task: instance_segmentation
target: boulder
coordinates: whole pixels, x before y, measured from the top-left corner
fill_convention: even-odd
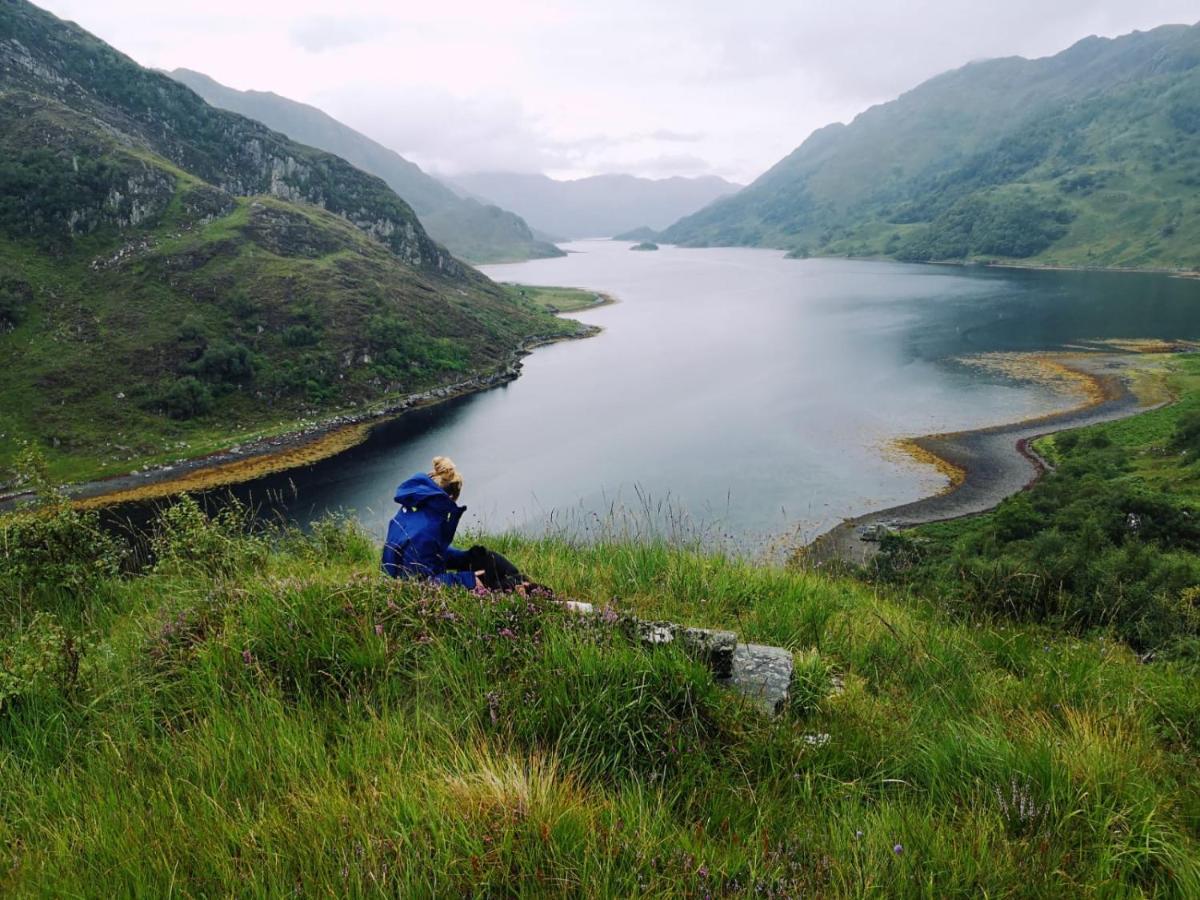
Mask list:
[[[787,649],[762,645],[741,643],[737,645],[732,657],[732,674],[725,681],[727,686],[753,701],[771,715],[781,712],[785,707],[789,698],[794,665],[792,653]]]

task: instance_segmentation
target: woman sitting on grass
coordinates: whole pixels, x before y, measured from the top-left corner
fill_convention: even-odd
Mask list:
[[[383,573],[394,577],[431,579],[445,585],[473,589],[479,586],[494,591],[523,593],[537,586],[528,581],[512,563],[500,554],[477,545],[465,551],[451,546],[460,519],[467,508],[457,504],[462,485],[462,478],[451,459],[441,456],[433,458],[433,470],[427,474],[416,474],[399,485],[394,498],[400,508],[390,523],[382,557]]]

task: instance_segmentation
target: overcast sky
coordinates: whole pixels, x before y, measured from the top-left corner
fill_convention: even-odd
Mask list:
[[[148,67],[196,69],[238,89],[268,90],[315,105],[430,170],[448,173],[479,170],[543,171],[559,178],[618,171],[656,177],[713,173],[747,183],[791,150],[818,126],[848,119],[872,104],[890,99],[931,76],[975,59],[1008,55],[1045,56],[1091,34],[1113,36],[1170,22],[1192,23],[1200,17],[1198,0],[728,0],[439,0],[337,0],[37,0],[44,8],[78,23]]]

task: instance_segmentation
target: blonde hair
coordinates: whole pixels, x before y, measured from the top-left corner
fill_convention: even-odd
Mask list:
[[[430,478],[452,498],[456,500],[461,492],[463,480],[454,463],[449,457],[437,456],[432,460],[433,470],[428,473]]]

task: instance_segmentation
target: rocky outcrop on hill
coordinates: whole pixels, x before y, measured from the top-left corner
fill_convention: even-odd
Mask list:
[[[340,158],[297,143],[251,119],[209,106],[189,89],[165,75],[144,68],[82,30],[19,0],[6,0],[0,7],[0,140],[14,167],[34,179],[49,173],[65,191],[102,196],[99,203],[85,204],[65,216],[68,236],[89,230],[98,221],[126,228],[160,216],[172,192],[164,181],[171,176],[143,157],[153,153],[213,186],[232,195],[268,194],[285,200],[306,202],[334,212],[385,244],[405,262],[454,277],[464,275],[462,265],[425,233],[412,209],[380,180],[357,169]],[[131,173],[140,157],[143,169],[156,169],[156,175]],[[98,164],[117,159],[115,167]]]

